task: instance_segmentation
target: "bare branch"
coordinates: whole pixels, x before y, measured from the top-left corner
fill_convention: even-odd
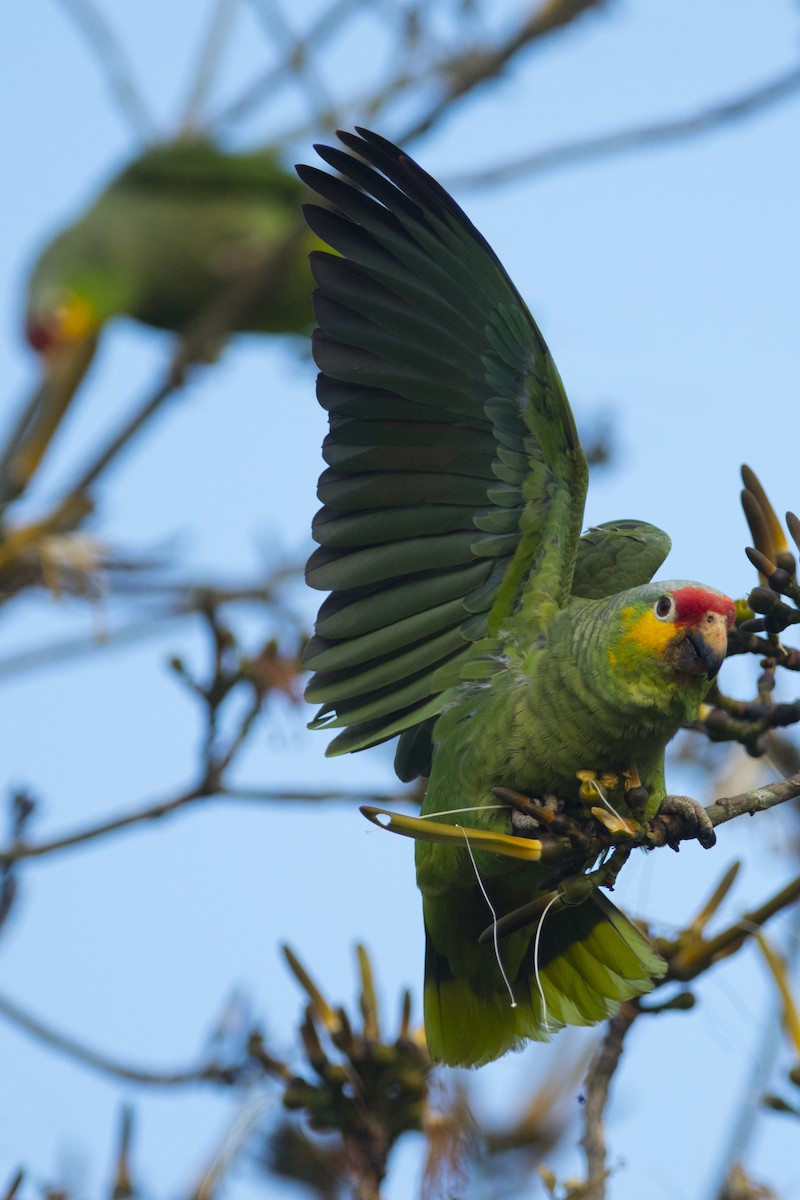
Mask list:
[[[679,938],[673,950],[668,955],[669,969],[662,983],[676,980],[688,982],[700,975],[712,965],[737,952],[749,937],[775,915],[800,900],[800,875],[758,907],[746,912],[726,930],[709,939],[690,938],[685,943]]]
[[[130,579],[114,580],[109,599],[139,599],[140,594],[163,602],[164,607],[156,607],[146,616],[111,629],[104,627],[101,633],[53,641],[0,657],[0,681],[58,663],[68,662],[155,637],[177,622],[181,622],[212,606],[251,605],[268,609],[276,621],[300,637],[304,634],[300,618],[279,600],[276,593],[282,581],[300,575],[301,565],[290,563],[271,572],[267,581],[262,583],[218,585],[200,582],[166,580],[148,573],[136,574]]]
[[[82,33],[105,75],[111,93],[128,122],[143,142],[154,140],[158,135],[158,130],[134,78],[134,73],[120,42],[97,7],[89,0],[58,0]]]
[[[607,1169],[604,1118],[612,1080],[620,1061],[626,1035],[640,1013],[638,1006],[633,1002],[624,1002],[615,1017],[610,1021],[603,1041],[589,1068],[586,1078],[586,1092],[583,1112],[584,1130],[581,1140],[587,1163],[587,1176],[585,1188],[581,1190],[581,1195],[587,1200],[604,1200],[606,1192]]]
[[[0,659],[0,680],[16,676],[41,668],[72,661],[86,656],[128,645],[159,634],[173,623],[185,619],[189,612],[181,611],[161,614],[141,621],[136,621],[118,629],[104,632],[102,637],[83,637],[58,641],[27,649]]]
[[[251,6],[262,21],[271,39],[276,43],[284,60],[291,65],[293,75],[301,82],[308,100],[311,118],[316,123],[324,111],[334,111],[322,78],[311,59],[307,39],[297,36],[290,26],[277,0],[250,0]]]
[[[24,1179],[24,1171],[20,1168],[15,1173],[3,1196],[3,1200],[13,1200],[17,1193]]]
[[[780,1004],[763,1023],[761,1035],[753,1057],[749,1083],[744,1087],[739,1104],[738,1111],[730,1122],[726,1149],[722,1156],[719,1171],[719,1184],[712,1194],[721,1196],[725,1194],[724,1183],[735,1169],[736,1164],[746,1160],[747,1152],[752,1142],[758,1117],[761,1110],[760,1105],[754,1102],[754,1098],[764,1096],[784,1044],[784,1029],[779,1017]],[[789,919],[785,938],[786,956],[789,963],[796,964],[800,950],[800,907],[795,907]]]
[[[209,794],[201,789],[191,789],[166,800],[153,803],[115,818],[91,825],[54,839],[38,843],[19,841],[12,843],[0,852],[0,865],[5,866],[26,859],[43,857],[120,831],[138,823],[157,820],[197,801],[209,798]]]
[[[182,132],[192,131],[201,125],[200,116],[204,102],[213,84],[215,75],[230,31],[236,7],[236,0],[218,0],[213,10],[191,85],[189,94],[180,123]]]
[[[496,78],[521,49],[562,29],[592,9],[603,7],[607,0],[547,0],[540,9],[525,20],[504,42],[488,49],[476,49],[471,53],[458,52],[440,65],[437,72],[443,82],[442,92],[425,114],[419,118],[400,135],[398,141],[408,143],[429,131],[446,114],[451,113],[455,105],[478,87]]]
[[[289,803],[320,803],[375,804],[379,805],[405,803],[414,798],[414,793],[387,795],[372,791],[325,791],[234,787],[222,786],[212,792],[201,786],[165,800],[158,801],[109,819],[39,843],[15,842],[0,850],[0,866],[6,866],[23,860],[40,858],[115,834],[134,825],[159,820],[195,803],[213,800],[260,804]]]
[[[246,1100],[235,1115],[222,1141],[205,1170],[197,1186],[191,1194],[190,1200],[212,1200],[223,1188],[226,1177],[244,1150],[252,1133],[262,1121],[268,1106],[272,1104],[272,1098],[260,1095]]]
[[[705,809],[713,825],[717,826],[746,813],[753,815],[757,812],[765,811],[777,805],[800,796],[800,772],[787,778],[751,791],[720,799]]]
[[[234,124],[248,116],[253,110],[261,105],[281,86],[292,79],[295,71],[295,62],[288,56],[267,71],[235,101],[217,114],[209,123],[215,128]],[[354,13],[367,6],[370,0],[334,0],[300,41],[305,59],[309,60],[312,51],[322,48],[326,41],[340,32],[342,25]]]
[[[487,48],[485,37],[466,47],[461,43],[450,52],[434,57],[432,53],[422,54],[417,50],[409,54],[407,69],[393,69],[388,78],[381,80],[380,86],[341,102],[337,110],[329,109],[319,114],[312,129],[305,123],[282,134],[281,141],[293,142],[323,128],[330,129],[343,120],[338,113],[347,113],[363,121],[374,121],[399,97],[416,89],[427,90],[438,85],[438,94],[425,114],[394,136],[396,141],[407,145],[433,128],[457,103],[481,84],[496,78],[516,54],[528,44],[562,28],[590,9],[602,6],[607,0],[551,0],[525,20],[504,40]]]
[[[102,1073],[133,1083],[162,1087],[178,1087],[207,1082],[230,1084],[235,1082],[236,1070],[221,1067],[212,1060],[192,1067],[173,1070],[155,1070],[137,1067],[119,1061],[97,1051],[46,1024],[6,997],[0,994],[0,1015],[41,1042]]]
[[[448,178],[448,186],[466,188],[479,188],[523,177],[529,177],[574,164],[588,162],[634,151],[647,147],[681,141],[711,132],[725,125],[757,115],[775,105],[794,97],[800,90],[800,67],[796,66],[789,71],[745,93],[687,115],[648,125],[623,129],[598,137],[586,138],[546,148],[503,164]]]

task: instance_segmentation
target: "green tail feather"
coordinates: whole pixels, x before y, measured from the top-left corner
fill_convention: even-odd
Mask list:
[[[597,892],[586,902],[544,918],[538,949],[538,984],[534,953],[535,927],[500,942],[500,955],[511,982],[515,1007],[496,962],[493,947],[472,945],[463,951],[476,970],[468,976],[454,974],[449,957],[437,950],[427,928],[424,1000],[426,1036],[433,1059],[452,1066],[481,1066],[530,1040],[545,1040],[565,1025],[593,1025],[613,1015],[620,1003],[651,991],[654,979],[663,976],[667,966],[642,933],[603,895]],[[442,903],[439,897],[427,905]]]

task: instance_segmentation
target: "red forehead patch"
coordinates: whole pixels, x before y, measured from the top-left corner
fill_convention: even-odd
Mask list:
[[[732,600],[723,594],[702,588],[689,586],[676,590],[673,594],[676,607],[675,621],[679,624],[695,624],[709,611],[718,613],[725,617],[728,630],[732,627],[735,619],[735,608]]]

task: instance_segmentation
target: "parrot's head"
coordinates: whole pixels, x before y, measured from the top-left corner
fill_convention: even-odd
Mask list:
[[[26,318],[25,333],[29,345],[39,354],[45,358],[75,345],[97,331],[101,323],[96,307],[89,297],[71,288],[53,286],[31,297]]]
[[[726,654],[728,633],[735,620],[734,602],[722,593],[697,583],[682,581],[649,584],[620,595],[615,633],[608,650],[609,663],[613,667],[628,665],[639,678],[645,675],[692,692],[704,693],[719,671]]]
[[[30,275],[26,305],[25,334],[27,341],[46,363],[63,355],[89,338],[96,336],[104,323],[117,314],[126,311],[132,287],[130,273],[123,271],[110,250],[107,236],[102,228],[97,231],[87,217],[61,232],[43,250]]]

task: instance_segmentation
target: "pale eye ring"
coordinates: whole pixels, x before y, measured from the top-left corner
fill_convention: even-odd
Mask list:
[[[654,606],[654,614],[659,620],[666,621],[672,619],[675,613],[675,601],[670,595],[662,595],[656,602]]]

